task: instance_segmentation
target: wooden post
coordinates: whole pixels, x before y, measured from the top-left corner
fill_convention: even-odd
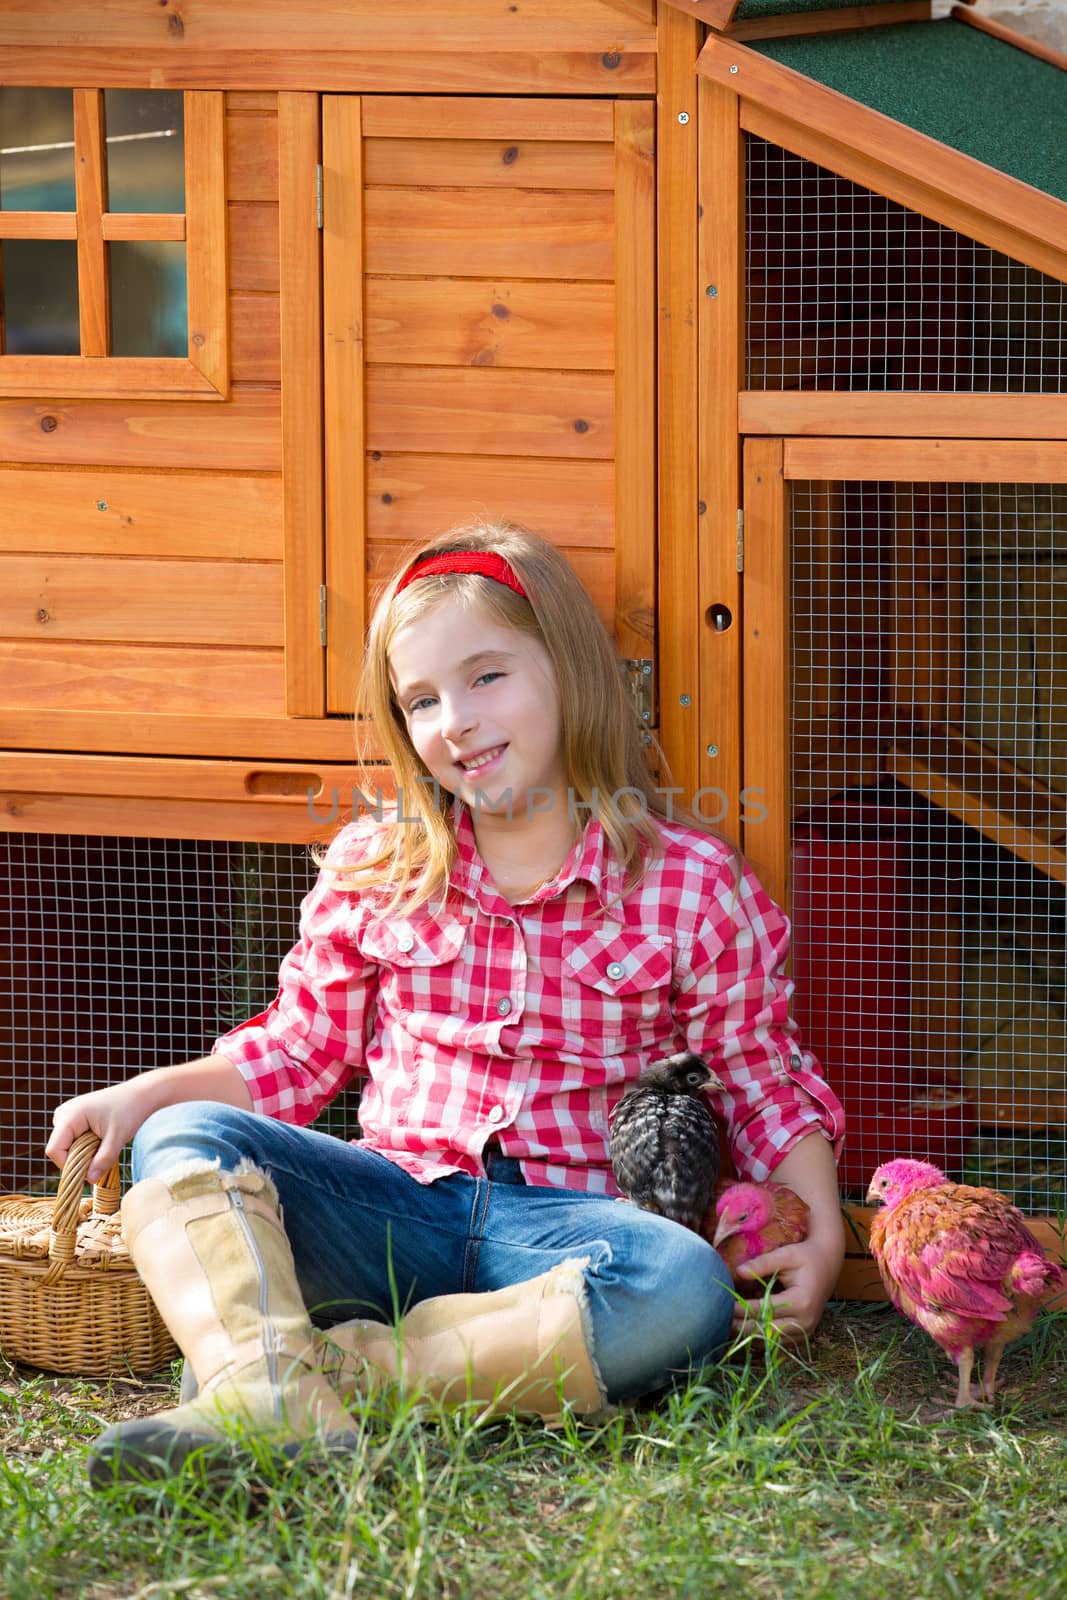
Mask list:
[[[694,67],[699,45],[700,24],[669,6],[659,10],[658,171],[659,265],[658,343],[659,375],[659,735],[671,771],[661,779],[681,788],[687,801],[699,786],[701,619],[696,599],[700,592],[697,522],[697,263],[696,248],[698,100]]]
[[[291,716],[322,716],[324,707],[323,654],[320,639],[319,598],[323,575],[321,288],[319,232],[316,225],[316,166],[319,154],[318,96],[310,93],[279,93],[278,104],[283,496],[286,712]]]
[[[615,538],[616,568],[615,639],[622,655],[632,658],[655,658],[656,550],[654,534],[656,507],[655,346],[655,109],[647,99],[615,103],[615,217],[616,235],[615,320],[616,419],[615,470]]]
[[[741,506],[737,395],[743,385],[745,232],[743,146],[739,129],[737,96],[702,78],[698,81],[699,131],[698,315],[699,389],[698,489],[700,662],[698,771],[700,787],[713,792],[699,809],[736,841],[741,838],[741,713],[740,660],[742,635],[739,510]]]
[[[366,624],[367,563],[366,558],[366,437],[364,375],[364,328],[363,145],[361,100],[353,95],[324,97],[323,154],[323,206],[325,385],[327,646],[327,710],[351,713]]]
[[[783,474],[782,440],[761,438],[746,441],[744,456],[744,501],[746,525],[744,589],[743,765],[749,817],[744,826],[743,847],[769,894],[785,908],[789,909],[791,814],[790,651],[790,581],[786,489]]]

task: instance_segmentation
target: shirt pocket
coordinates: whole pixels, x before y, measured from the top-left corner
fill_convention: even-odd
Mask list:
[[[379,965],[379,995],[391,1017],[407,1022],[413,1013],[439,1011],[452,1015],[456,1011],[465,964],[458,960],[467,942],[469,922],[451,916],[426,916],[409,918],[394,917],[371,920],[364,929],[359,943],[363,954]]]
[[[585,1054],[618,1055],[648,1049],[672,1033],[669,1004],[673,946],[668,935],[631,930],[564,936],[562,974],[564,1020],[569,1030],[580,1033]]]

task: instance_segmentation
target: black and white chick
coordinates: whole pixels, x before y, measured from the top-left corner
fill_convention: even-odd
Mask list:
[[[615,1178],[624,1195],[638,1206],[697,1230],[711,1207],[719,1169],[719,1140],[717,1127],[703,1092],[725,1087],[700,1056],[683,1051],[652,1064],[618,1102],[610,1115],[610,1155]]]

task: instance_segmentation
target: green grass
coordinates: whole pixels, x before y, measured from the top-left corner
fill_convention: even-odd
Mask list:
[[[1067,1379],[1062,1379],[1067,1318],[1048,1315],[1005,1358],[1003,1396],[994,1411],[938,1416],[954,1389],[954,1371],[927,1339],[888,1308],[834,1305],[806,1354],[752,1346],[663,1402],[587,1427],[546,1428],[533,1420],[486,1421],[475,1407],[446,1414],[400,1408],[368,1414],[353,1462],[315,1474],[296,1466],[285,1478],[255,1489],[240,1472],[220,1499],[182,1478],[144,1498],[119,1489],[93,1494],[84,1479],[85,1446],[102,1425],[169,1400],[173,1379],[147,1385],[76,1382],[11,1371],[0,1385],[0,1593],[11,1600],[278,1600],[282,1597],[502,1597],[538,1600],[642,1600],[659,1597],[860,1597],[865,1600],[953,1597],[1035,1600],[1067,1594]]]

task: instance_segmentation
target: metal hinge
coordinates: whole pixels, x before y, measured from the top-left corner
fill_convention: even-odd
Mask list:
[[[645,658],[623,658],[619,664],[625,675],[630,694],[640,721],[645,728],[652,727],[655,719],[654,678],[652,660]]]
[[[739,508],[737,512],[737,537],[736,560],[736,569],[738,573],[742,573],[744,569],[744,511]]]
[[[320,585],[319,606],[320,640],[321,647],[325,648],[327,643],[327,588],[324,584]]]
[[[316,165],[316,218],[317,228],[321,230],[323,226],[323,167],[321,163]]]

